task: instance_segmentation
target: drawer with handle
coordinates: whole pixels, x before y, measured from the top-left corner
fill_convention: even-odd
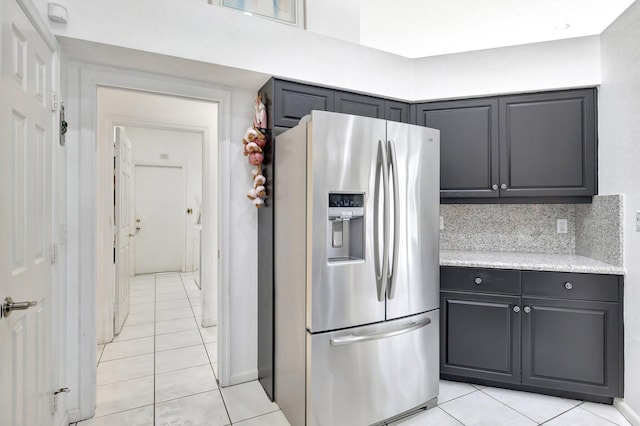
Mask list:
[[[514,270],[508,270],[477,268],[449,267],[441,267],[440,281],[441,283],[441,289],[475,292],[483,292],[520,295],[520,271]]]
[[[549,272],[531,271],[522,271],[522,295],[527,296],[546,297],[581,300],[586,300],[618,302],[618,276],[580,273]]]

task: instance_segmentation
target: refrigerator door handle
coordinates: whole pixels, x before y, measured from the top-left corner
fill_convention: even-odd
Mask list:
[[[398,256],[400,232],[400,217],[399,188],[398,179],[397,158],[395,146],[394,142],[391,139],[388,143],[389,147],[389,155],[391,163],[393,186],[393,204],[394,222],[393,226],[394,234],[393,249],[392,253],[393,261],[392,266],[389,270],[388,283],[389,287],[387,292],[387,296],[389,300],[394,298],[396,286],[396,272],[398,265]]]
[[[388,270],[389,244],[389,190],[388,167],[387,150],[385,146],[385,141],[379,139],[376,169],[376,176],[374,205],[374,254],[376,266],[376,277],[378,296],[378,300],[382,303],[385,299],[385,294]],[[379,198],[380,176],[380,169],[382,173],[383,197],[383,251],[382,258],[379,257],[379,247],[380,243],[379,228]]]
[[[431,318],[425,318],[419,321],[415,321],[408,324],[402,324],[402,326],[392,330],[386,331],[382,333],[361,335],[349,335],[341,337],[331,338],[329,343],[334,346],[346,345],[356,343],[382,339],[408,333],[421,328],[431,323]]]

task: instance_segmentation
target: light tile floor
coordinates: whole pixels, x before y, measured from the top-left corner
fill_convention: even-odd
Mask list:
[[[416,426],[420,425],[457,426],[463,425],[518,426],[538,425],[563,426],[630,426],[630,424],[613,406],[560,398],[550,396],[447,381],[440,381],[439,406],[432,409],[389,424],[393,426]]]
[[[253,425],[280,426],[288,423],[276,404],[270,401],[257,381],[219,389],[217,381],[217,327],[199,327],[200,307],[200,292],[190,273],[167,273],[136,276],[131,281],[131,303],[130,312],[121,332],[110,344],[98,345],[96,413],[92,419],[77,423],[78,426],[99,425],[212,425]]]
[[[203,328],[199,326],[200,294],[191,274],[168,273],[134,277],[131,283],[131,311],[121,333],[110,343],[98,346],[97,404],[95,417],[76,425],[195,425],[290,426],[277,404],[270,402],[259,384],[255,381],[220,389],[217,383],[217,331],[215,327]],[[447,381],[440,381],[439,406],[389,424],[393,426],[503,425],[507,426],[530,425],[571,426],[630,426],[629,422],[612,406],[578,401],[542,395]]]

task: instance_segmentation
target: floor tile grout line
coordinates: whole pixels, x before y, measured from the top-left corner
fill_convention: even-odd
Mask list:
[[[508,408],[523,416],[538,425],[542,424],[536,420],[532,419],[525,414],[512,407],[508,405],[502,401],[485,392],[484,391],[485,387],[484,389],[480,389],[480,393],[481,392],[485,395],[493,399]]]
[[[278,406],[278,408],[271,411],[266,412],[258,415],[239,420],[236,422],[231,422],[231,420],[230,419],[231,425],[232,425],[247,421],[253,419],[268,415],[268,414],[272,414],[276,412],[281,411],[281,410]],[[248,383],[250,382],[246,382],[244,383]]]
[[[196,322],[196,325],[198,325],[198,331],[200,335],[200,338],[206,354],[209,361],[209,365],[212,371],[222,401],[230,424],[234,424],[232,423],[228,407],[223,395],[223,393],[213,367],[210,354],[208,353],[204,339],[200,330],[200,326],[196,318],[194,313],[193,317]],[[180,274],[180,278],[184,288],[184,282],[182,279],[182,274]],[[189,299],[189,303],[193,312],[193,307]]]
[[[612,421],[604,417],[585,408],[582,408],[582,410],[586,411],[598,417],[615,425],[618,425],[618,423]],[[579,407],[579,406],[583,405],[584,402],[582,403],[574,407],[575,408]],[[616,408],[612,406],[614,405],[611,406],[614,408]]]
[[[446,410],[446,409],[439,405],[436,406],[445,412],[445,413],[460,423],[464,426],[465,424],[464,422],[456,417],[451,413]],[[454,398],[457,399],[459,398]],[[449,402],[448,400],[447,402]]]
[[[479,389],[475,389],[469,392],[458,396],[450,399],[444,402],[442,402],[438,401],[438,405],[436,406],[440,406],[440,404],[446,404],[450,402],[458,399],[476,392],[480,390]]]
[[[147,404],[136,407],[130,408],[123,410],[117,411],[110,413],[99,415],[97,416],[95,415],[89,419],[84,420],[79,423],[82,423],[91,420],[105,417],[123,413],[130,411],[137,410],[146,407],[153,407],[153,404]],[[69,425],[70,426],[74,425],[73,424],[73,423]]]
[[[558,414],[549,419],[548,419],[541,423],[538,423],[538,425],[542,425],[546,424],[551,421],[573,410],[577,408],[580,404],[578,404],[569,409]]]

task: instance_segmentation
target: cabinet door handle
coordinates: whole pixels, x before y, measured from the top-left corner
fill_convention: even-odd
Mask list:
[[[531,308],[529,306],[525,306],[524,308],[524,312],[528,314],[531,312]]]
[[[520,311],[520,307],[516,305],[516,306],[513,307],[513,311],[517,313],[521,312]]]
[[[493,191],[499,190],[497,189],[499,188],[497,184],[493,184],[491,188]]]
[[[474,280],[474,281],[476,285],[480,285],[482,283],[482,279],[480,277],[476,277]]]
[[[566,282],[565,281],[564,286],[566,290],[571,290],[573,287],[572,283],[568,282]]]
[[[500,186],[500,189],[504,190],[507,189],[507,185],[506,183],[502,183]]]

